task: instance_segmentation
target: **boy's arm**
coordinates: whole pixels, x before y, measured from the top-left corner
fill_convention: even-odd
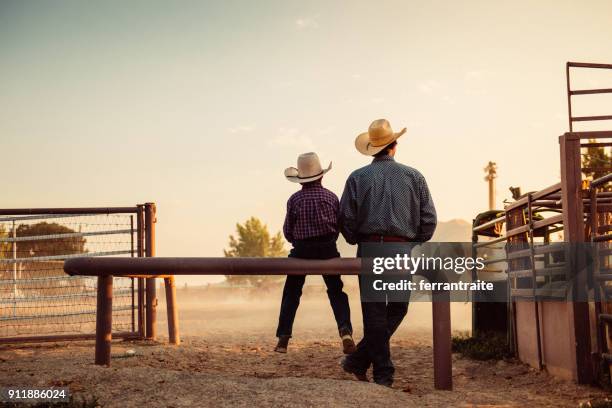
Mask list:
[[[283,232],[285,237],[288,242],[293,243],[293,230],[294,220],[292,214],[292,209],[291,200],[288,200],[287,204],[287,208],[286,215],[283,227]]]
[[[340,202],[338,221],[340,231],[348,243],[353,245],[357,243],[357,209],[356,196],[353,179],[349,177],[346,182],[345,187]]]

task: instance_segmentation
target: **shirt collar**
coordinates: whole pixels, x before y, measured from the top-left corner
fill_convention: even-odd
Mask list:
[[[321,179],[319,179],[308,183],[302,184],[302,189],[304,189],[317,188],[322,186],[321,181]]]
[[[378,157],[374,157],[373,162],[386,161],[395,161],[393,157],[389,155],[383,155],[385,156]]]

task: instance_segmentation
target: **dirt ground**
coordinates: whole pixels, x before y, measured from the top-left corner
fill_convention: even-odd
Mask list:
[[[602,389],[575,385],[514,362],[478,362],[455,356],[453,370],[454,392],[433,390],[432,348],[428,326],[431,316],[429,303],[413,303],[406,319],[392,342],[392,354],[396,369],[396,381],[392,389],[357,381],[339,368],[342,355],[329,305],[323,295],[306,296],[299,310],[288,355],[274,353],[274,331],[277,318],[279,292],[253,298],[229,299],[206,299],[191,288],[189,293],[179,293],[180,318],[183,343],[178,347],[164,344],[162,335],[159,342],[114,342],[111,368],[93,366],[93,342],[54,343],[0,346],[0,386],[68,386],[76,396],[97,396],[100,405],[107,407],[160,407],[225,406],[237,407],[402,406],[427,407],[467,406],[542,407],[548,406],[573,407],[584,401],[607,397]],[[469,322],[466,305],[453,304],[454,329],[464,330]],[[356,339],[361,337],[361,317],[358,304],[351,303]],[[164,308],[159,308],[159,331],[165,335]],[[135,350],[135,356],[127,357],[127,350]]]

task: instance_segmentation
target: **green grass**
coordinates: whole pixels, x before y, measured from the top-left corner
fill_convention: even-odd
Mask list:
[[[512,355],[505,335],[494,333],[483,333],[476,337],[470,337],[466,335],[453,336],[452,341],[452,351],[461,354],[466,357],[476,360],[500,360],[512,357]]]

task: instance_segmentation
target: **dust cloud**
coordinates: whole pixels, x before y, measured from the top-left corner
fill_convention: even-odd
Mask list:
[[[274,338],[282,292],[282,284],[267,289],[235,288],[218,285],[183,287],[176,289],[181,336],[201,336],[211,339],[221,336],[223,339],[236,341]],[[320,277],[312,276],[307,278],[293,330],[293,338],[312,342],[324,332],[328,339],[337,336],[337,328],[329,302],[327,298],[325,285]],[[410,304],[408,314],[396,334],[397,337],[408,338],[414,336],[424,339],[431,337],[432,317],[430,302],[416,301]],[[343,277],[351,308],[351,317],[356,339],[360,339],[363,329],[357,277]],[[455,302],[451,304],[452,322],[452,331],[457,332],[468,332],[471,328],[471,304]],[[165,295],[163,289],[158,292],[159,303],[158,312],[158,329],[161,335],[166,334]]]

